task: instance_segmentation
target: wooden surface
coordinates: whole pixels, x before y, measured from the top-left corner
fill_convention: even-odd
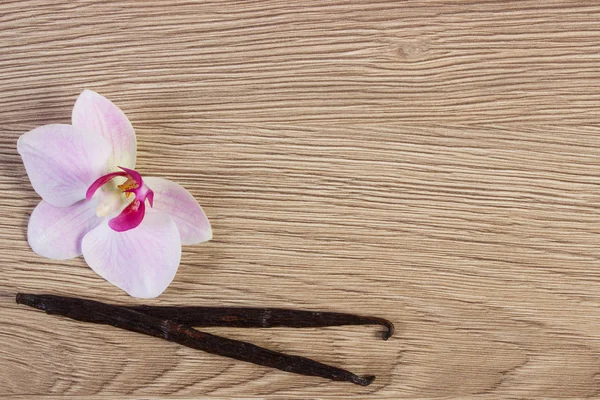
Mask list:
[[[51,1],[2,1],[0,19],[0,397],[22,399],[70,398],[119,399],[264,397],[285,399],[454,397],[490,399],[505,397],[597,397],[600,391],[600,8],[589,1],[470,1],[466,2],[326,1],[163,2]],[[148,304],[245,305],[356,312],[386,317],[397,323],[397,336],[388,342],[378,339],[376,327],[209,331],[378,376],[374,384],[365,388],[276,371],[207,354],[121,330],[73,322],[13,304],[16,291],[48,292],[133,304],[139,303],[92,273],[81,258],[58,263],[35,256],[26,243],[26,222],[37,201],[15,147],[18,136],[38,125],[69,122],[74,99],[86,87],[113,99],[129,116],[139,137],[138,167],[142,174],[167,177],[185,186],[199,199],[213,224],[213,242],[185,248],[179,272],[166,293]]]

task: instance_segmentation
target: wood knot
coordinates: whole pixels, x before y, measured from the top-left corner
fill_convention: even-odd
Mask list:
[[[408,60],[416,59],[420,57],[425,53],[426,53],[429,47],[427,41],[418,39],[404,42],[397,47],[396,53],[399,59]]]

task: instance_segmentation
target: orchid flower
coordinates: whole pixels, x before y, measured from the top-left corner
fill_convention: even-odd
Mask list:
[[[78,98],[72,111],[72,125],[55,124],[38,127],[20,137],[17,146],[33,188],[42,199],[31,215],[28,226],[28,242],[34,252],[45,257],[59,260],[72,258],[83,254],[85,261],[97,274],[134,297],[151,298],[160,295],[173,280],[180,262],[182,244],[189,245],[209,241],[212,237],[211,226],[200,205],[188,191],[176,183],[157,177],[143,177],[135,170],[136,152],[136,139],[133,127],[123,112],[109,100],[90,90],[85,90]]]

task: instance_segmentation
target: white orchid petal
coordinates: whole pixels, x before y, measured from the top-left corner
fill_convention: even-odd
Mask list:
[[[107,171],[113,171],[120,166],[134,169],[136,158],[136,139],[134,130],[130,122],[124,113],[115,105],[109,100],[95,92],[90,90],[85,90],[80,95],[76,101],[72,114],[72,120],[73,126],[83,131],[97,134],[105,138],[110,144],[112,148],[111,156],[108,162],[108,166]]]
[[[174,221],[165,213],[156,211],[146,214],[141,224],[135,228],[124,232],[116,232],[108,226],[107,220],[85,235],[82,244],[82,249],[85,260],[94,271],[108,281],[134,297],[145,298],[152,298],[158,296],[166,289],[173,279],[179,266],[181,254],[181,241]]]
[[[178,184],[169,180],[157,177],[148,177],[143,180],[149,188],[154,192],[154,200],[153,209],[162,211],[168,213],[173,219],[177,225],[181,238],[182,244],[189,245],[201,243],[212,239],[212,229],[209,221],[201,207],[192,195],[184,188]]]
[[[85,198],[86,190],[91,183],[103,173],[110,154],[110,145],[101,137],[95,134],[85,135],[70,125],[54,124],[39,127],[21,136],[17,143],[17,149],[22,158],[28,175],[34,189],[45,201],[55,206],[62,207],[71,205]]]
[[[102,219],[96,216],[95,207],[97,202],[83,200],[73,205],[66,207],[56,207],[42,200],[34,210],[30,218],[28,228],[28,241],[33,251],[41,256],[59,260],[72,258],[82,254],[81,243],[84,236],[91,230],[100,224]]]

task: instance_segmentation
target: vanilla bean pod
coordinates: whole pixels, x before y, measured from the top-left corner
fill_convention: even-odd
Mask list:
[[[15,296],[17,304],[24,304],[44,311],[49,314],[60,315],[79,321],[105,324],[131,331],[157,337],[195,349],[244,361],[302,375],[317,376],[338,381],[348,381],[365,387],[373,382],[375,376],[358,376],[346,370],[318,362],[304,357],[289,355],[260,347],[250,343],[225,338],[196,330],[186,325],[177,323],[171,320],[158,318],[124,307],[102,303],[97,301],[52,295],[41,295],[19,293]]]
[[[128,308],[161,319],[169,319],[178,323],[194,327],[213,327],[217,326],[251,328],[291,327],[295,328],[337,326],[346,325],[382,325],[388,329],[381,334],[384,340],[390,339],[394,332],[394,326],[391,321],[381,318],[342,313],[328,312],[317,312],[277,308],[222,307],[202,307],[152,306],[143,305],[139,306],[124,306]]]

